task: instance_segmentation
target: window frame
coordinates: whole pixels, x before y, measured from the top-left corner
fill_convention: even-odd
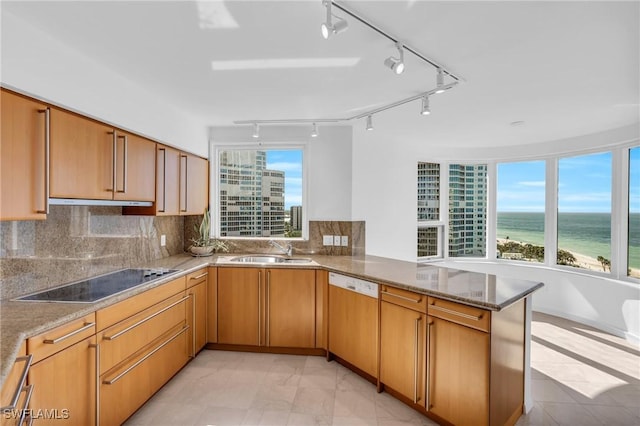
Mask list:
[[[307,241],[309,238],[308,199],[309,177],[308,142],[303,141],[281,142],[236,143],[230,142],[222,142],[218,143],[212,141],[209,148],[210,176],[209,175],[210,201],[210,211],[212,215],[211,238],[225,240],[246,240],[267,241],[271,240],[302,241]],[[298,150],[302,152],[302,230],[301,237],[265,237],[223,236],[220,235],[220,200],[219,181],[220,177],[219,156],[221,151],[227,151],[230,150],[244,150],[259,151],[282,150]]]

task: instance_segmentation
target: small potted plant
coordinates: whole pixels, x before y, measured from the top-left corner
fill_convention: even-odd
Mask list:
[[[197,238],[191,238],[192,245],[189,247],[189,251],[196,256],[209,256],[218,251],[225,251],[229,250],[224,242],[216,239],[211,239],[210,234],[210,216],[209,209],[206,208],[202,217],[202,220],[199,225],[194,225],[194,230]]]

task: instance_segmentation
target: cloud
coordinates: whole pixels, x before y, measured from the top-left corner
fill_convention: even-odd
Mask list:
[[[274,162],[267,164],[267,169],[271,170],[275,170],[287,172],[300,173],[302,172],[302,164],[298,162]]]
[[[545,187],[545,181],[522,181],[517,183],[520,185],[530,187]]]
[[[611,202],[611,192],[594,192],[592,193],[568,194],[561,194],[559,197],[559,203],[587,202]]]

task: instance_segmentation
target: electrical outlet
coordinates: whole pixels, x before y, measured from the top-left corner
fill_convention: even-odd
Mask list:
[[[341,245],[346,247],[347,245],[348,247],[348,241],[349,237],[347,236],[341,236]]]
[[[166,246],[166,235],[161,235],[160,238],[160,246],[162,247]]]
[[[337,236],[334,236],[334,241],[333,245],[336,246],[340,246],[341,242],[341,239],[339,235],[335,235]]]
[[[332,235],[323,235],[323,246],[333,246],[334,240]]]

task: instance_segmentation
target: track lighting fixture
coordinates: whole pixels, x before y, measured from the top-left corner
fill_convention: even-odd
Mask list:
[[[338,34],[348,29],[348,25],[347,21],[343,19],[332,14],[331,10],[332,0],[323,0],[323,4],[326,8],[326,21],[321,24],[321,32],[324,39],[328,39],[332,34]],[[332,23],[332,17],[334,17],[338,20],[334,23]]]
[[[437,80],[436,89],[435,93],[438,94],[442,93],[446,90],[443,88],[444,84],[444,76],[443,69],[438,67],[437,72]]]
[[[399,53],[399,59],[392,56],[387,58],[384,62],[385,66],[386,66],[392,70],[397,74],[401,74],[404,70],[405,66],[404,61],[404,51],[403,46],[400,42],[396,42],[396,47]]]
[[[259,127],[257,123],[254,123],[253,126],[253,132],[252,137],[255,138],[259,138]]]
[[[429,100],[428,96],[424,96],[422,99],[422,103],[421,114],[424,115],[428,115],[432,112],[430,112],[429,104]]]
[[[372,115],[368,115],[366,121],[366,130],[370,131],[373,130],[372,117]]]
[[[316,123],[313,123],[312,127],[312,131],[310,136],[314,138],[318,136],[318,128]]]

